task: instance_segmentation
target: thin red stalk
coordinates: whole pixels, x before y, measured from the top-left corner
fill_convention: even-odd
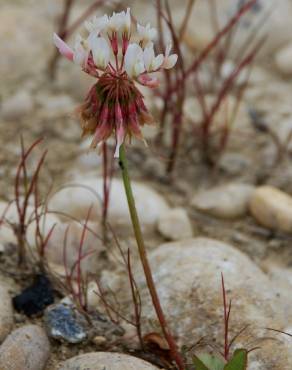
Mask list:
[[[257,0],[250,0],[242,6],[234,16],[230,20],[217,34],[214,38],[206,47],[199,56],[191,65],[185,72],[184,76],[180,79],[176,85],[174,85],[169,93],[172,93],[179,88],[190,75],[198,69],[198,68],[209,55],[211,52],[217,45],[224,36],[228,34],[239,21],[251,8],[255,4]]]
[[[103,208],[102,219],[104,228],[106,226],[108,209],[109,195],[108,175],[108,162],[107,149],[107,145],[105,141],[102,146],[103,152]]]
[[[8,212],[9,208],[13,202],[14,201],[10,201],[5,208],[1,216],[0,221],[0,228],[5,219],[6,213]]]
[[[92,211],[92,206],[91,206],[88,211],[84,226],[82,230],[81,238],[80,240],[78,252],[77,269],[77,277],[78,297],[80,306],[84,309],[83,303],[84,303],[82,299],[81,284],[82,277],[81,272],[81,268],[82,252],[84,244],[86,233],[86,227],[88,223],[90,217],[91,209]]]
[[[48,242],[57,224],[55,223],[50,229],[47,235],[42,244],[41,252],[41,256],[44,256],[45,254],[45,250],[48,244]]]
[[[136,286],[135,285],[134,277],[133,276],[130,258],[130,251],[128,248],[128,262],[127,260],[129,278],[130,284],[133,303],[135,316],[135,320],[137,333],[141,348],[143,349],[144,347],[141,326],[141,301],[139,293]],[[137,298],[137,293],[138,295],[138,301]]]
[[[130,249],[128,249],[127,258],[125,256],[121,246],[114,230],[110,227],[113,236],[118,249],[122,258],[124,264],[127,270],[130,285],[134,310],[135,322],[135,326],[137,331],[137,335],[142,349],[143,347],[144,349],[141,326],[141,309],[142,307],[141,298],[132,270],[130,258]]]
[[[76,222],[80,225],[85,227],[80,220],[77,219],[79,218],[76,218],[64,212],[63,212],[48,210],[47,213],[49,213],[59,215],[65,217],[66,217],[71,220]],[[102,240],[102,238],[93,230],[87,226],[86,225],[86,230],[91,232],[93,236],[94,236],[100,240],[101,242]]]
[[[209,113],[206,119],[201,123],[202,131],[202,141],[206,160],[209,158],[208,152],[209,138],[209,131],[215,115],[220,107],[223,100],[227,94],[236,79],[243,69],[252,62],[259,49],[262,44],[261,40],[255,47],[240,63],[228,77],[225,81],[221,89],[218,93],[217,99],[211,108]]]
[[[66,28],[68,23],[71,10],[72,7],[75,0],[65,0],[64,5],[64,10],[62,16],[60,20],[59,25],[58,35],[62,38],[66,38]]]
[[[167,173],[171,174],[174,168],[178,152],[179,145],[182,128],[183,107],[185,98],[185,84],[183,84],[177,92],[175,112],[173,115],[173,119],[172,126],[173,124],[172,146],[167,167]],[[179,81],[179,70],[182,77],[185,75],[184,61],[180,47],[180,44],[173,25],[172,17],[168,1],[165,2],[166,5],[167,17],[162,14],[168,26],[171,33],[175,50],[178,55],[178,65],[175,70],[176,76],[176,85]]]
[[[196,0],[189,0],[187,5],[185,14],[182,22],[180,28],[179,33],[179,37],[178,37],[181,42],[183,38],[188,25],[193,8],[196,2]]]
[[[72,280],[68,269],[67,256],[67,242],[70,225],[69,224],[66,228],[64,236],[63,245],[63,265],[65,270],[66,282],[68,286],[69,290],[69,291],[72,295],[74,300],[75,294],[75,292],[72,284]]]
[[[229,33],[232,28],[237,24],[243,15],[249,11],[256,2],[258,0],[250,0],[241,7],[238,11],[223,28],[223,29],[219,31],[215,37],[207,46],[202,52],[196,61],[190,66],[186,72],[185,77],[186,78],[193,72],[198,68],[198,67],[214,48],[225,35]]]
[[[27,151],[26,152],[21,154],[21,160],[18,166],[15,179],[15,183],[14,187],[15,191],[15,200],[19,218],[19,221],[22,221],[22,212],[20,204],[20,179],[21,171],[23,167],[26,160],[35,147],[41,142],[44,140],[41,138],[37,140],[27,149]]]
[[[27,191],[24,199],[23,210],[23,222],[25,222],[25,217],[29,198],[33,191],[34,187],[38,186],[37,185],[38,177],[40,171],[43,164],[48,151],[46,149],[42,155],[38,163]]]
[[[15,179],[14,192],[15,190],[15,200],[18,216],[18,225],[14,226],[14,230],[17,238],[18,244],[18,254],[19,264],[23,264],[25,257],[25,244],[26,222],[26,215],[28,203],[29,198],[32,193],[33,189],[38,177],[38,174],[43,163],[45,152],[39,162],[32,179],[29,188],[28,185],[26,166],[26,161],[28,157],[32,151],[43,139],[36,140],[25,152],[22,137],[21,140],[21,160],[18,166]],[[24,199],[20,204],[20,179],[21,173],[23,173],[24,178],[23,187],[24,195]]]
[[[228,361],[229,353],[229,337],[228,339],[229,331],[229,321],[231,309],[231,301],[230,301],[227,309],[227,300],[225,287],[223,273],[221,273],[222,289],[223,300],[224,316],[224,357],[226,361]]]
[[[231,347],[233,344],[243,332],[245,332],[250,325],[247,325],[241,329],[234,337],[230,340],[228,349],[230,352]]]
[[[97,280],[96,282],[99,292],[95,292],[102,301],[103,304],[107,314],[110,319],[113,323],[117,324],[120,322],[119,321],[113,318],[111,314],[111,311],[115,314],[118,319],[122,319],[123,320],[129,324],[135,326],[135,324],[130,320],[121,314],[114,306],[109,303],[105,297],[105,293],[101,287],[100,283]]]

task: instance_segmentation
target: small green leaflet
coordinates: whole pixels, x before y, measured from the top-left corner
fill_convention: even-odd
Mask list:
[[[248,356],[247,350],[243,349],[239,349],[234,352],[233,356],[230,360],[225,366],[224,362],[220,358],[207,354],[201,354],[193,358],[193,363],[197,370],[247,370],[247,354]]]
[[[233,356],[229,362],[225,365],[224,370],[247,370],[247,357],[248,355],[247,350],[243,349],[238,349],[237,351],[236,349],[233,355]]]
[[[208,369],[200,359],[196,356],[193,359],[193,363],[195,366],[196,370],[211,370],[209,369]]]
[[[211,355],[207,354],[201,354],[197,357],[196,355],[195,358],[193,360],[194,365],[196,365],[196,370],[224,370],[224,363],[221,359]]]

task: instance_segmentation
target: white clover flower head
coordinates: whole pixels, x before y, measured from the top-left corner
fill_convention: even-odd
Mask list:
[[[150,42],[155,40],[157,37],[157,31],[156,29],[151,27],[150,23],[147,23],[146,27],[139,24],[137,24],[137,30],[140,44],[144,47]]]
[[[172,45],[168,44],[164,54],[156,55],[153,42],[157,35],[156,29],[151,27],[149,22],[146,26],[137,25],[138,43],[131,41],[132,36],[130,7],[126,10],[119,13],[114,13],[110,16],[95,17],[84,24],[88,34],[87,39],[77,35],[73,49],[69,47],[58,35],[54,34],[53,40],[61,54],[81,67],[83,71],[94,77],[96,82],[89,92],[85,101],[78,110],[84,135],[88,134],[93,136],[91,147],[96,148],[100,143],[105,141],[114,133],[116,140],[116,155],[125,138],[134,136],[142,140],[141,125],[154,123],[144,103],[143,96],[137,88],[136,83],[155,89],[159,84],[158,74],[153,77],[152,73],[156,73],[164,69],[169,69],[174,66],[178,58],[176,54],[170,54]]]

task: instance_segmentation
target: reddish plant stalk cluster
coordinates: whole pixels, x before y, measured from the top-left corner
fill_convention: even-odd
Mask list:
[[[194,126],[194,136],[199,142],[203,159],[207,162],[212,164],[210,149],[210,143],[212,138],[211,129],[214,123],[214,118],[224,102],[227,95],[234,90],[238,78],[242,71],[250,67],[264,40],[260,40],[250,51],[248,47],[250,43],[246,42],[239,54],[237,63],[232,71],[222,82],[220,87],[216,89],[216,96],[211,108],[207,106],[204,88],[201,83],[199,73],[211,54],[215,55],[216,71],[220,71],[222,65],[228,58],[228,51],[230,47],[233,34],[241,19],[255,4],[257,0],[250,0],[244,3],[221,30],[216,19],[216,2],[210,2],[213,7],[212,17],[216,27],[216,33],[214,37],[200,53],[195,55],[195,59],[187,67],[182,49],[185,34],[195,0],[188,0],[185,16],[178,30],[174,26],[168,0],[163,8],[161,0],[156,0],[158,28],[160,33],[160,44],[163,49],[163,21],[167,26],[171,35],[175,53],[179,54],[177,68],[165,72],[165,82],[159,94],[163,101],[163,106],[160,113],[160,129],[156,143],[161,144],[163,137],[167,130],[166,123],[168,116],[171,123],[172,138],[167,165],[167,172],[172,173],[174,169],[180,147],[182,147],[182,139],[185,128],[183,124],[186,119],[183,111],[186,94],[191,88],[201,108],[203,118],[201,122],[191,122]],[[230,133],[230,122],[224,125],[220,138],[218,151],[222,154],[227,144]],[[235,115],[247,84],[247,79],[238,90],[236,97],[237,103],[231,116]],[[195,81],[192,87],[187,81]],[[193,148],[197,148],[196,141],[194,140]],[[217,75],[213,80],[219,80]],[[222,41],[226,41],[223,48]],[[219,157],[217,152],[214,157]]]
[[[88,279],[87,275],[82,272],[82,266],[81,264],[84,259],[95,253],[95,251],[91,250],[83,254],[84,245],[86,236],[86,232],[88,231],[88,223],[92,207],[90,207],[88,211],[86,219],[84,223],[80,239],[78,251],[78,255],[76,260],[70,269],[68,268],[67,255],[67,242],[70,225],[66,228],[64,236],[63,253],[63,263],[65,270],[65,279],[66,283],[65,285],[71,296],[73,301],[78,309],[85,314],[87,314],[88,308],[87,297],[88,283]]]
[[[116,235],[113,229],[110,226],[110,230],[120,255],[122,264],[127,274],[132,301],[133,307],[133,312],[132,317],[128,318],[121,311],[119,305],[114,293],[107,289],[105,290],[100,282],[101,281],[96,280],[98,290],[96,293],[101,300],[108,317],[113,323],[118,324],[123,321],[135,327],[137,335],[141,349],[144,349],[144,344],[142,332],[142,324],[141,320],[142,312],[142,303],[138,285],[137,285],[132,269],[131,256],[129,248],[125,254]],[[114,299],[110,299],[111,296]]]

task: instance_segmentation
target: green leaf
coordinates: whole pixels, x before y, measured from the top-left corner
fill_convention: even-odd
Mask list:
[[[243,349],[239,349],[234,352],[233,356],[229,362],[225,365],[224,370],[247,370],[247,350]]]
[[[197,364],[195,361],[194,363],[197,367],[198,370],[223,370],[224,368],[224,364],[223,360],[212,355],[206,354],[199,354],[201,355],[195,357]]]
[[[196,369],[197,370],[213,370],[208,368],[207,368],[201,360],[196,356],[193,359],[193,364],[195,365]]]

